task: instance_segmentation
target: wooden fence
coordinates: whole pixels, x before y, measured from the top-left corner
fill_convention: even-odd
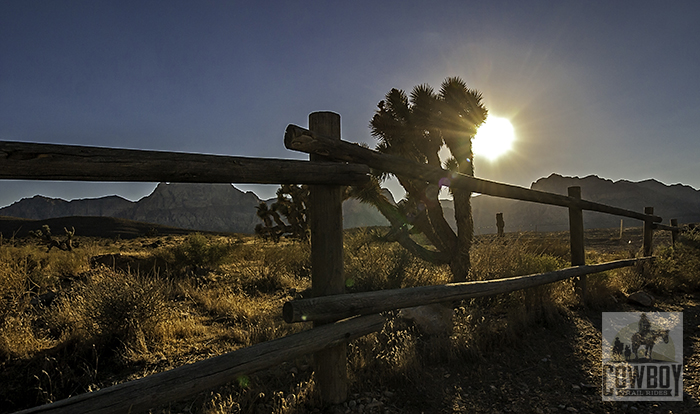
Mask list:
[[[281,160],[30,143],[0,142],[0,179],[217,183],[310,184],[309,214],[311,232],[312,298],[290,301],[283,306],[283,317],[288,322],[314,321],[313,329],[128,382],[23,411],[29,413],[142,412],[159,405],[185,398],[235,380],[238,376],[273,366],[302,355],[314,353],[316,382],[323,402],[336,404],[347,399],[346,344],[350,340],[381,329],[385,320],[379,313],[388,310],[504,293],[576,277],[580,295],[585,295],[585,275],[632,265],[651,258],[653,228],[678,232],[677,222],[665,227],[649,207],[642,213],[582,200],[579,187],[571,187],[567,196],[543,192],[458,174],[377,152],[340,140],[340,115],[329,112],[316,112],[309,115],[309,129],[288,125],[284,140],[287,148],[309,153],[310,161]],[[493,280],[350,294],[344,294],[342,211],[341,186],[367,183],[370,168],[408,176],[435,184],[447,179],[452,187],[494,196],[566,207],[569,211],[572,267],[548,273]],[[643,220],[643,257],[585,266],[582,210],[595,211]]]

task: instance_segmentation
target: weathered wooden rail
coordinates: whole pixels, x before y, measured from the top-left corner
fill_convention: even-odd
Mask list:
[[[253,158],[160,151],[151,151],[80,146],[0,141],[0,179],[90,181],[215,183],[297,184],[346,185],[360,184],[367,181],[368,166],[354,164]]]
[[[322,400],[328,403],[340,403],[347,398],[346,342],[381,328],[385,319],[377,313],[388,310],[509,292],[571,278],[579,278],[577,284],[580,295],[585,295],[585,275],[627,266],[651,259],[653,228],[678,232],[677,222],[665,227],[649,207],[642,213],[582,200],[579,187],[571,187],[567,196],[543,192],[463,175],[411,162],[401,158],[383,154],[340,140],[340,115],[328,112],[316,112],[309,116],[309,130],[291,124],[285,132],[285,145],[290,149],[309,153],[311,161],[281,160],[62,145],[9,142],[0,142],[0,179],[217,183],[310,184],[310,211],[312,278],[313,298],[291,301],[284,305],[283,315],[286,322],[314,321],[314,329],[143,378],[23,411],[30,413],[144,412],[161,404],[190,397],[200,392],[235,380],[238,376],[269,367],[304,354],[315,353],[315,373]],[[572,267],[552,272],[502,279],[351,294],[344,294],[341,186],[362,184],[367,181],[370,168],[405,175],[435,184],[449,180],[451,187],[489,195],[565,207],[569,209]],[[582,210],[595,211],[643,220],[644,226],[643,257],[585,266]]]
[[[63,414],[86,413],[130,413],[147,412],[157,406],[186,398],[235,380],[240,377],[308,354],[344,344],[348,341],[381,329],[385,321],[381,315],[366,316],[326,325],[197,362],[135,380],[22,411],[20,413],[40,413]]]
[[[652,257],[621,260],[599,264],[577,266],[549,272],[508,278],[445,284],[447,285],[427,286],[346,294],[341,296],[327,296],[289,301],[283,306],[283,317],[287,323],[324,320],[337,320],[356,315],[369,315],[391,310],[435,303],[441,303],[506,293],[585,275],[630,266],[640,262],[652,259]]]

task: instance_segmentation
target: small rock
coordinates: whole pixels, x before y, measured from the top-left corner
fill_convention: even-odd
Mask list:
[[[348,407],[352,409],[353,409],[357,406],[357,402],[354,400],[350,400],[348,403]]]
[[[650,307],[654,305],[655,301],[654,297],[647,293],[642,291],[638,291],[627,296],[628,302],[639,304],[643,306]]]
[[[383,392],[383,395],[387,398],[393,398],[395,394],[392,392],[387,390]]]

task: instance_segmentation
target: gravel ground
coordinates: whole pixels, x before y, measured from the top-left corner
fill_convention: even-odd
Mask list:
[[[447,413],[451,412],[492,413],[700,413],[700,293],[691,293],[673,297],[658,298],[654,308],[645,308],[626,303],[619,303],[617,308],[605,311],[683,311],[684,318],[684,402],[603,402],[601,396],[601,311],[574,310],[567,316],[565,324],[556,330],[540,328],[523,338],[523,345],[517,350],[496,351],[485,360],[471,365],[472,369],[468,373],[449,366],[432,366],[425,370],[420,381],[407,388],[392,390],[381,390],[352,395],[348,402],[340,406],[330,407],[323,411],[334,413]]]

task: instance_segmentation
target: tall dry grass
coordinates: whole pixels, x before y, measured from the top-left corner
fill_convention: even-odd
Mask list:
[[[310,248],[307,243],[283,241],[277,244],[246,237],[222,237],[196,234],[185,237],[174,236],[128,241],[82,240],[75,252],[48,251],[27,241],[4,241],[0,247],[0,362],[0,398],[5,402],[0,410],[5,412],[53,401],[287,335],[309,326],[284,324],[280,311],[284,302],[310,289]],[[423,381],[427,367],[437,364],[460,364],[466,367],[503,347],[518,346],[528,334],[539,329],[555,330],[578,305],[571,280],[503,295],[464,301],[453,306],[454,331],[448,336],[426,336],[396,312],[388,312],[389,320],[383,330],[349,343],[349,366],[354,392],[395,387],[415,387]],[[317,406],[311,358],[301,358],[264,372],[250,375],[189,402],[176,403],[157,412],[248,412],[257,406],[276,413],[306,412]],[[345,270],[347,291],[352,292],[446,283],[451,281],[448,267],[432,265],[414,257],[397,245],[384,242],[378,229],[363,229],[348,232],[345,239]],[[643,269],[627,268],[588,277],[588,306],[605,307],[614,296],[645,288],[661,291],[691,290],[700,287],[700,236],[695,233],[685,235],[675,247],[661,248],[655,266]],[[505,238],[479,237],[471,250],[473,281],[545,272],[569,266],[568,241],[557,238],[511,236]],[[90,266],[90,258],[107,253],[159,264],[147,267]],[[620,258],[606,253],[587,251],[589,263]]]

